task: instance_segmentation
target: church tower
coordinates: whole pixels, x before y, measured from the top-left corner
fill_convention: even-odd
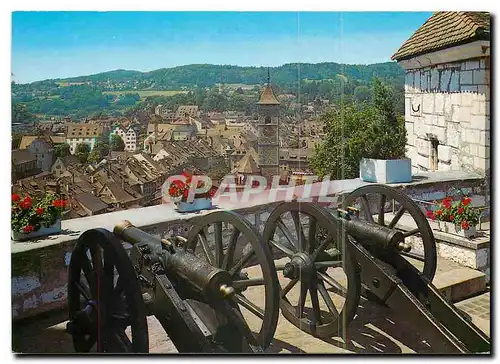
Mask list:
[[[264,88],[257,103],[258,107],[258,162],[262,176],[266,177],[269,184],[274,176],[279,174],[279,102],[275,96],[272,88],[270,82],[269,67],[268,70],[267,84]]]

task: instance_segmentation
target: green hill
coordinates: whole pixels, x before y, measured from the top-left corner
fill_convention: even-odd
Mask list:
[[[154,91],[158,91],[158,95],[166,95],[165,91],[172,91],[172,95],[184,91],[194,91],[213,87],[218,84],[263,85],[267,79],[268,67],[244,67],[228,65],[193,64],[178,67],[157,69],[149,72],[143,72],[131,70],[116,70],[85,76],[39,81],[28,84],[12,84],[12,102],[24,104],[29,112],[37,114],[83,117],[101,111],[120,114],[127,108],[138,105],[145,96],[144,91],[149,95],[154,95]],[[291,63],[269,68],[272,83],[278,87],[280,93],[292,93],[299,97],[301,102],[307,102],[319,97],[328,99],[335,103],[342,97],[366,94],[372,80],[376,76],[395,90],[395,97],[400,101],[403,96],[404,74],[403,70],[397,63],[393,62],[365,65],[351,65],[328,62],[314,64],[310,63]],[[244,105],[240,98],[228,105]],[[178,97],[179,102],[190,101],[185,97]],[[201,105],[202,98],[198,97],[194,102]]]

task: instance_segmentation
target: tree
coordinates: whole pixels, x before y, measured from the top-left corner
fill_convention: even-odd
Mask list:
[[[379,127],[380,134],[379,138],[382,140],[387,141],[387,145],[381,147],[381,156],[385,159],[391,159],[404,158],[405,154],[406,138],[406,131],[404,121],[404,116],[398,117],[396,112],[397,100],[394,96],[393,91],[391,88],[383,84],[378,78],[374,78],[372,86],[372,104],[382,113],[383,117],[382,121]]]
[[[37,120],[37,118],[26,109],[28,108],[24,105],[19,103],[13,103],[12,106],[12,123],[22,123],[26,124]]]
[[[11,146],[12,150],[18,149],[23,135],[19,133],[13,133],[12,136],[12,144]]]
[[[369,101],[371,96],[370,88],[365,85],[359,85],[361,86],[357,86],[354,90],[354,96],[357,102],[361,103],[365,101]]]
[[[83,164],[87,162],[90,152],[90,147],[88,144],[84,143],[79,143],[76,147],[75,154],[81,163]]]
[[[62,143],[55,146],[55,154],[56,158],[58,157],[62,158],[68,156],[70,153],[70,145],[66,143]]]
[[[110,147],[112,151],[124,151],[125,147],[125,143],[124,142],[120,136],[116,134],[113,134],[111,137]]]
[[[109,154],[110,145],[104,140],[99,140],[95,143],[94,147],[90,153],[88,159],[89,162],[94,163],[99,163],[105,156]]]
[[[347,179],[359,177],[359,163],[361,158],[392,159],[404,158],[406,139],[406,133],[403,119],[396,117],[389,90],[383,85],[374,81],[372,102],[358,106],[349,103],[341,104],[339,108],[333,109],[321,117],[326,127],[327,134],[323,143],[316,147],[315,152],[310,161],[311,166],[315,173],[320,176],[330,175],[330,179]]]

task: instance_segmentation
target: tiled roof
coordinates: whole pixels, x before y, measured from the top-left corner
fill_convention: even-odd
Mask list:
[[[260,173],[260,170],[251,153],[249,151],[240,161],[231,173],[251,174],[255,174]]]
[[[445,48],[478,40],[489,40],[490,36],[490,14],[486,12],[436,12],[407,40],[391,58],[398,61]]]
[[[96,124],[75,124],[71,123],[67,125],[67,138],[84,138],[97,137],[101,135],[103,131],[103,126]]]
[[[260,98],[257,104],[264,105],[278,105],[280,104],[278,100],[276,98],[273,91],[272,87],[268,84],[269,85],[266,85],[260,96]]]
[[[106,209],[107,205],[102,202],[99,198],[90,193],[80,193],[75,196],[75,200],[76,200],[82,205],[94,213],[99,212]]]
[[[108,183],[107,186],[113,195],[117,202],[122,203],[127,203],[133,201],[137,200],[136,199],[125,191],[119,183],[114,182],[112,183]]]
[[[29,162],[36,161],[36,157],[27,150],[25,149],[21,149],[23,150],[16,150],[12,151],[12,162],[14,165],[18,165]]]
[[[34,136],[24,135],[21,140],[19,147],[19,149],[27,149],[32,142],[36,139],[38,138],[46,141],[54,145],[55,144],[60,144],[65,143],[65,137],[63,136]]]

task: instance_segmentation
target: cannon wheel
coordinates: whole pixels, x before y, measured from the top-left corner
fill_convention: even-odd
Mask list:
[[[269,346],[273,338],[277,325],[279,313],[279,285],[277,275],[271,255],[267,246],[263,244],[261,235],[247,220],[234,212],[226,211],[221,211],[208,214],[203,217],[199,223],[195,224],[189,233],[185,249],[193,253],[199,252],[206,261],[213,266],[228,271],[233,278],[233,286],[236,291],[232,296],[232,301],[253,315],[252,320],[257,317],[260,328],[257,334],[248,341],[256,343],[265,349]],[[264,307],[259,307],[253,300],[249,300],[243,293],[247,288],[261,285],[264,289]],[[244,270],[260,267],[259,277],[249,278]],[[242,250],[240,255],[236,254],[241,242],[246,243],[247,251]],[[223,227],[231,233],[224,236]],[[213,240],[208,238],[213,227]],[[215,325],[222,324],[219,316]],[[235,255],[240,258],[235,262]]]
[[[412,253],[398,252],[401,254],[420,261],[424,263],[422,271],[425,277],[432,283],[436,270],[437,264],[436,244],[433,233],[426,218],[417,204],[407,196],[393,188],[383,185],[371,185],[358,188],[348,195],[343,202],[343,208],[359,204],[361,208],[360,217],[365,219],[370,222],[396,229],[397,224],[405,213],[409,213],[416,225],[415,229],[404,232],[405,238],[418,235],[422,240],[423,244],[424,256]],[[393,199],[399,206],[390,222],[385,222],[386,206]],[[375,220],[370,210],[369,200],[377,196],[372,199],[378,201],[377,217]]]
[[[147,353],[149,349],[146,310],[132,264],[120,240],[107,230],[101,229],[95,229],[87,231],[81,235],[72,254],[69,267],[68,301],[69,311],[69,322],[66,329],[73,337],[74,348],[78,352],[90,352],[94,347],[97,352],[119,353],[124,352]],[[131,339],[127,336],[126,331],[130,327]]]
[[[355,315],[359,301],[361,284],[357,263],[347,243],[347,236],[341,234],[336,222],[325,208],[317,204],[296,202],[280,203],[271,213],[264,228],[264,242],[269,245],[274,253],[274,259],[284,257],[288,262],[283,268],[283,281],[288,283],[280,291],[280,306],[284,317],[301,330],[318,337],[331,337],[337,334],[345,336],[345,330]],[[291,303],[296,297],[291,298],[292,288],[300,282],[300,288],[296,305]],[[293,225],[292,232],[284,222],[289,213],[292,217]],[[312,308],[305,307],[308,291]],[[285,239],[280,240],[277,234],[278,229]],[[307,232],[302,220],[306,220]],[[320,307],[319,296],[324,304]]]

